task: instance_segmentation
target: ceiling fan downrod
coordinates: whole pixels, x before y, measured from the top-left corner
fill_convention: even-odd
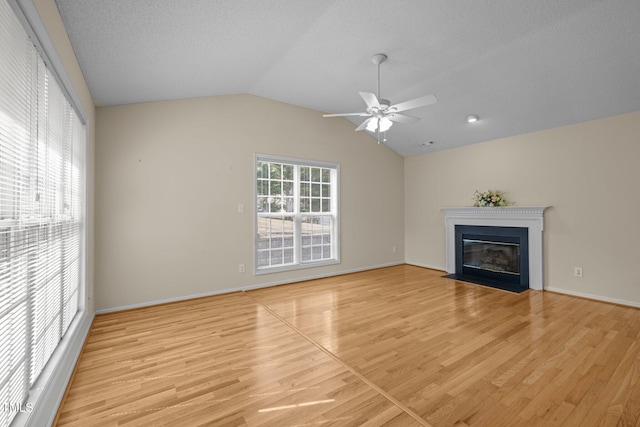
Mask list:
[[[377,97],[379,101],[380,99],[380,64],[386,61],[388,57],[384,54],[380,53],[373,55],[371,59],[374,64],[377,65]]]
[[[387,105],[391,104],[387,101],[380,98],[380,64],[386,61],[388,57],[384,53],[379,53],[373,55],[371,59],[373,63],[377,66],[377,98],[379,102],[381,107],[383,103]],[[386,141],[385,132],[381,132],[379,122],[376,126],[376,138],[379,145],[381,142],[381,133],[384,140]],[[379,112],[375,115],[379,116],[380,114]],[[378,121],[380,118],[378,116]]]

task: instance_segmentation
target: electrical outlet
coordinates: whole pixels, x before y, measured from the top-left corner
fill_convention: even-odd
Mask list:
[[[392,252],[395,253],[396,253],[397,249],[396,246],[393,246],[392,248]]]
[[[244,273],[245,271],[245,264],[239,264],[239,270],[238,268],[239,273]]]
[[[575,267],[574,270],[574,275],[577,277],[583,277],[583,271],[582,267]]]

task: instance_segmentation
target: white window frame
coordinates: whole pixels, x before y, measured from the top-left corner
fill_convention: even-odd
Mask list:
[[[336,163],[288,157],[262,154],[255,154],[253,171],[254,194],[254,274],[258,275],[337,264],[340,263],[339,189],[340,183],[340,165]],[[259,162],[268,162],[294,165],[294,208],[292,212],[274,213],[259,212],[257,204],[259,195],[257,170]],[[283,217],[281,216],[293,217],[293,241],[293,263],[259,267],[259,218],[264,217]],[[310,167],[331,169],[331,201],[330,212],[325,213],[311,212],[300,212],[300,180],[299,171],[300,167]],[[330,232],[331,236],[331,257],[326,259],[302,261],[302,219],[309,216],[327,216],[331,218]]]

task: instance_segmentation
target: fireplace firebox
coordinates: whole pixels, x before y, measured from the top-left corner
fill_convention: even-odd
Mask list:
[[[516,292],[520,292],[529,288],[528,228],[519,227],[508,227],[455,225],[455,274],[447,276],[457,279]]]

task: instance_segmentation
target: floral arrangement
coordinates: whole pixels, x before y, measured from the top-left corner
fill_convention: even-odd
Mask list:
[[[506,200],[503,192],[499,191],[495,191],[489,190],[484,192],[480,192],[476,190],[474,194],[474,202],[473,207],[501,207],[510,205],[511,203]]]

